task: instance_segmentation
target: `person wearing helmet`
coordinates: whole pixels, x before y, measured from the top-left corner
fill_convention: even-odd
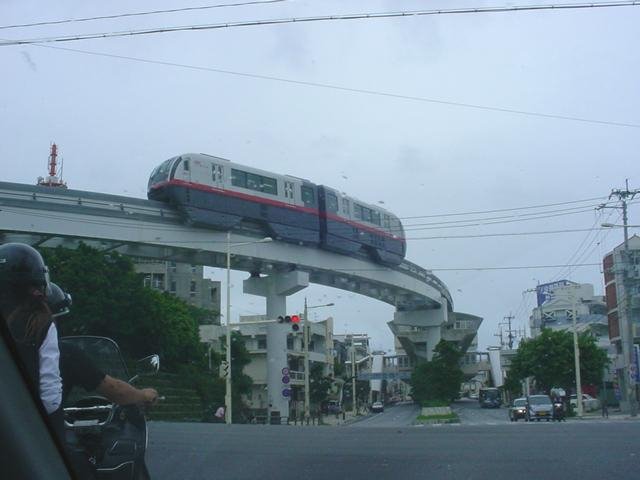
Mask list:
[[[48,270],[39,252],[29,245],[18,243],[8,243],[0,246],[0,313],[3,321],[14,340],[31,388],[38,396],[45,411],[50,417],[52,425],[59,435],[63,426],[61,409],[62,397],[62,381],[59,368],[59,351],[57,330],[49,308],[46,302],[46,295],[49,282]]]

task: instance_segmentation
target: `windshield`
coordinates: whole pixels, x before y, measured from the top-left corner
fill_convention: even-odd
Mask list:
[[[15,0],[0,2],[0,156],[0,246],[21,242],[40,251],[54,281],[74,299],[67,313],[55,318],[60,336],[101,336],[117,342],[127,367],[140,367],[138,360],[158,354],[161,366],[156,377],[138,376],[129,391],[154,389],[165,399],[147,410],[151,478],[316,479],[451,477],[552,478],[559,471],[570,478],[605,477],[633,478],[634,444],[620,440],[640,437],[631,420],[640,410],[636,354],[640,300],[640,1],[580,0],[147,0],[106,2]],[[6,285],[40,283],[35,272],[13,268],[14,256],[0,252],[0,311],[11,322],[33,388],[48,411],[58,405],[60,382],[65,402],[69,391],[55,366],[55,340],[44,307],[35,314],[26,300],[44,301],[36,290],[12,291]],[[112,377],[128,381],[122,360],[106,342],[80,345]],[[497,438],[501,457],[519,461],[495,462]],[[577,406],[575,392],[589,394]]]

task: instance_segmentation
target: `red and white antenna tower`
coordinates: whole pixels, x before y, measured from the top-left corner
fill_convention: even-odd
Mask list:
[[[38,177],[38,185],[52,187],[67,188],[66,183],[62,179],[62,172],[58,178],[57,171],[57,161],[58,151],[56,143],[52,143],[50,149],[50,153],[48,161],[48,169],[49,167],[48,177]]]

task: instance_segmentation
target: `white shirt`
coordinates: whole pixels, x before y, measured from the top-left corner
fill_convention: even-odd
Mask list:
[[[48,414],[51,414],[59,408],[62,402],[62,380],[60,375],[59,364],[60,355],[58,343],[57,329],[54,323],[52,323],[42,344],[39,349],[39,363],[40,369],[39,388],[41,400]]]

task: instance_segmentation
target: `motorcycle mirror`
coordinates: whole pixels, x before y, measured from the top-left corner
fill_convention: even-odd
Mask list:
[[[141,359],[136,362],[136,375],[128,383],[132,383],[140,377],[143,376],[149,376],[157,374],[159,370],[160,366],[160,359],[158,354],[154,354],[149,356],[148,356]]]

